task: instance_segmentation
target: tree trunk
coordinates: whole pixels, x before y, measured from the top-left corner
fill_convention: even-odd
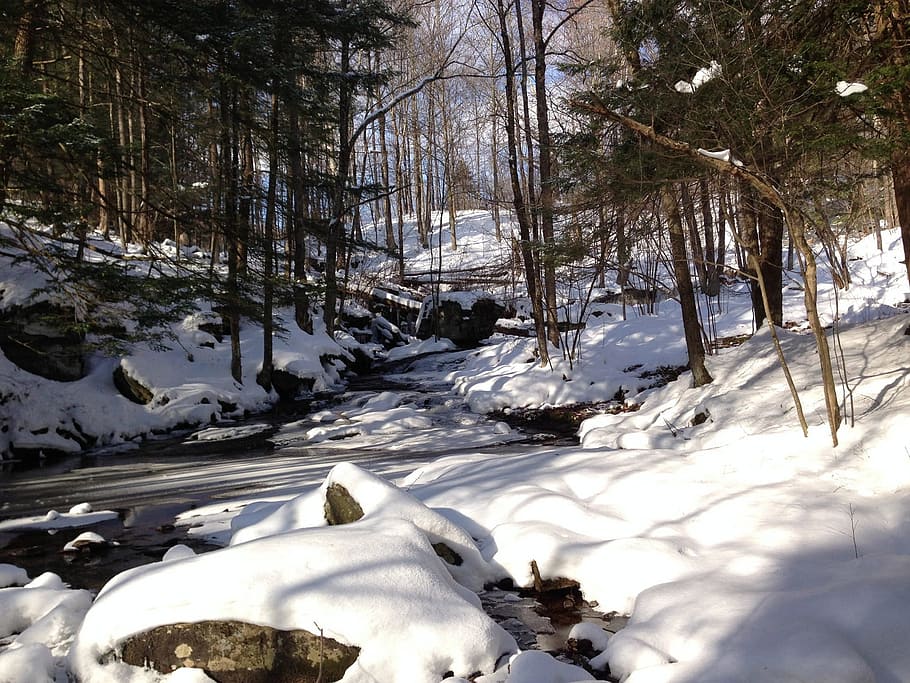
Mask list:
[[[288,112],[289,128],[288,161],[290,173],[289,183],[291,187],[292,202],[288,230],[293,246],[293,295],[295,314],[295,322],[302,331],[313,334],[313,323],[309,308],[310,303],[306,288],[307,276],[305,209],[306,201],[304,185],[300,117],[296,106],[292,106]]]
[[[222,229],[227,249],[228,267],[226,314],[229,324],[231,348],[230,370],[232,377],[238,384],[242,384],[242,360],[240,343],[239,260],[237,199],[239,175],[238,170],[239,154],[236,136],[237,119],[236,90],[228,87],[226,75],[222,74],[219,92],[220,104],[220,141],[221,145],[220,181],[222,188]]]
[[[518,168],[518,144],[516,132],[516,111],[515,72],[509,32],[507,24],[507,11],[502,0],[497,0],[497,11],[500,28],[500,36],[505,65],[506,115],[507,147],[514,206],[520,234],[519,246],[525,272],[528,291],[531,300],[541,366],[547,366],[550,361],[543,309],[538,292],[537,271],[531,244],[531,218],[523,196]]]
[[[782,254],[784,225],[782,213],[778,208],[771,206],[765,202],[760,202],[758,214],[759,236],[759,254],[761,275],[767,291],[768,301],[773,323],[778,326],[782,325],[783,293],[783,271]],[[763,320],[765,308],[763,304],[761,309]]]
[[[394,251],[398,248],[395,237],[393,226],[391,194],[389,167],[390,161],[386,136],[386,116],[383,112],[378,121],[381,168],[381,174],[382,190],[384,194],[383,201],[383,207],[386,243],[387,250]],[[378,102],[378,106],[382,106],[381,98]]]
[[[13,59],[22,74],[27,75],[31,73],[33,64],[36,45],[35,36],[45,16],[47,0],[25,0],[23,12],[17,25],[13,51]]]
[[[337,313],[336,309],[338,298],[337,266],[339,242],[344,236],[344,226],[347,213],[347,192],[352,158],[351,123],[351,116],[353,105],[353,95],[351,86],[343,80],[339,85],[337,129],[338,148],[331,200],[331,212],[326,237],[325,290],[325,307],[323,315],[326,330],[330,337],[334,334]],[[350,73],[351,65],[350,44],[344,41],[339,48],[340,71],[344,74]]]
[[[538,133],[538,145],[540,188],[539,196],[541,233],[543,244],[543,294],[547,317],[547,333],[549,341],[557,347],[560,347],[557,306],[555,262],[554,213],[554,192],[552,174],[552,155],[548,108],[548,94],[546,90],[546,46],[543,35],[543,18],[546,4],[545,0],[531,0],[535,66],[535,96]]]
[[[700,203],[702,211],[702,220],[704,232],[705,284],[704,291],[708,297],[718,297],[720,289],[720,267],[717,261],[717,256],[715,248],[714,218],[711,206],[711,198],[707,179],[700,179],[699,184]]]
[[[668,220],[669,240],[674,273],[681,307],[683,326],[690,367],[693,374],[693,382],[696,387],[711,383],[713,379],[704,364],[705,354],[698,316],[698,311],[693,288],[686,249],[686,239],[677,200],[671,188],[668,184],[662,191],[662,200]]]
[[[707,272],[705,260],[705,251],[702,245],[696,214],[694,202],[687,183],[681,183],[680,187],[681,193],[682,212],[688,231],[688,236],[692,251],[694,265],[700,288],[703,293],[707,288]]]
[[[892,175],[897,218],[899,222],[904,256],[904,263],[908,281],[910,286],[910,150],[903,149],[892,156]]]
[[[269,172],[267,184],[266,211],[264,225],[264,271],[263,294],[263,359],[261,369],[257,376],[257,383],[268,392],[272,389],[273,357],[273,271],[274,247],[273,242],[276,217],[276,191],[278,168],[278,141],[279,107],[277,93],[273,92],[271,98],[271,105],[269,131]]]

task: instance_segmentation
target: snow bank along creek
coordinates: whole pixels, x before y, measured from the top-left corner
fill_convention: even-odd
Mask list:
[[[458,361],[459,353],[397,365],[398,373],[355,377],[341,396],[277,408],[271,413],[128,446],[45,460],[35,468],[8,464],[0,473],[0,562],[19,566],[34,576],[50,570],[72,586],[97,592],[110,578],[127,569],[157,561],[175,544],[186,544],[198,553],[221,548],[227,538],[215,539],[175,520],[181,513],[222,504],[227,512],[252,501],[284,499],[319,485],[336,464],[349,461],[394,482],[439,457],[494,446],[497,453],[566,443],[568,436],[547,431],[551,425],[522,421],[522,432],[470,412],[437,376],[419,371]],[[524,590],[505,584],[487,589],[480,596],[486,612],[510,632],[522,648],[573,653],[575,642],[566,643],[571,626],[581,621],[593,622],[609,631],[622,627],[625,618],[602,615],[584,601],[577,586],[537,586],[545,591]],[[95,534],[106,542],[64,552],[63,547],[82,534]]]

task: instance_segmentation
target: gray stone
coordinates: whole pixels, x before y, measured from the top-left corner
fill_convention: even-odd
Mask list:
[[[489,295],[480,295],[473,303],[470,309],[465,309],[457,298],[446,298],[444,294],[437,307],[430,296],[425,301],[416,336],[421,339],[426,339],[436,334],[440,337],[447,338],[462,348],[472,348],[477,346],[481,340],[485,339],[493,334],[496,321],[505,314],[506,308]]]
[[[211,678],[219,683],[308,683],[338,681],[359,656],[360,648],[341,644],[330,638],[302,630],[285,631],[238,621],[204,621],[197,623],[181,623],[163,626],[130,637],[123,645],[121,651],[122,662],[136,666],[147,667],[166,674],[183,667],[201,669]]]

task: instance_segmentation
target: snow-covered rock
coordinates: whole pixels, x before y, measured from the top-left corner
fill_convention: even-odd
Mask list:
[[[338,527],[306,529],[273,535],[197,556],[137,568],[118,575],[104,587],[87,615],[71,651],[71,669],[85,683],[154,681],[156,675],[114,660],[111,656],[128,637],[167,624],[211,620],[256,623],[283,630],[317,630],[339,642],[360,647],[360,656],[342,680],[346,683],[382,681],[437,682],[449,671],[458,676],[493,672],[502,657],[517,650],[513,639],[481,611],[478,597],[451,579],[423,532],[413,524],[400,519],[379,518]]]

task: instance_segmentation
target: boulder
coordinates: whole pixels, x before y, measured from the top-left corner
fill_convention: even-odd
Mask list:
[[[370,326],[371,332],[371,341],[380,344],[387,350],[406,344],[407,340],[406,336],[401,332],[400,328],[382,316],[377,316],[372,321]]]
[[[23,370],[48,379],[59,381],[75,381],[85,377],[83,334],[65,329],[66,323],[74,320],[74,312],[45,303],[24,307],[14,307],[0,313],[0,348],[8,359]]]
[[[343,485],[336,483],[331,483],[326,487],[324,509],[326,522],[330,525],[339,525],[352,523],[362,518],[364,513],[360,505]]]
[[[131,665],[151,668],[166,675],[181,667],[202,669],[209,677],[220,683],[301,683],[339,681],[361,652],[359,647],[344,645],[328,637],[303,630],[286,631],[238,621],[203,621],[198,623],[178,623],[155,628],[128,638],[122,646],[122,660]]]
[[[426,339],[435,334],[440,337],[447,338],[460,347],[465,348],[472,348],[493,334],[496,321],[505,314],[506,308],[494,299],[492,295],[470,292],[450,292],[439,294],[438,307],[432,296],[425,299],[418,322],[416,336],[420,339]]]
[[[142,405],[146,405],[151,402],[154,396],[153,392],[138,380],[130,375],[121,363],[115,369],[113,373],[113,380],[116,387],[121,394],[133,402]]]
[[[315,383],[315,379],[311,377],[300,377],[285,370],[281,369],[273,369],[271,375],[271,380],[272,386],[282,400],[290,401],[294,400],[302,393],[311,391]]]

